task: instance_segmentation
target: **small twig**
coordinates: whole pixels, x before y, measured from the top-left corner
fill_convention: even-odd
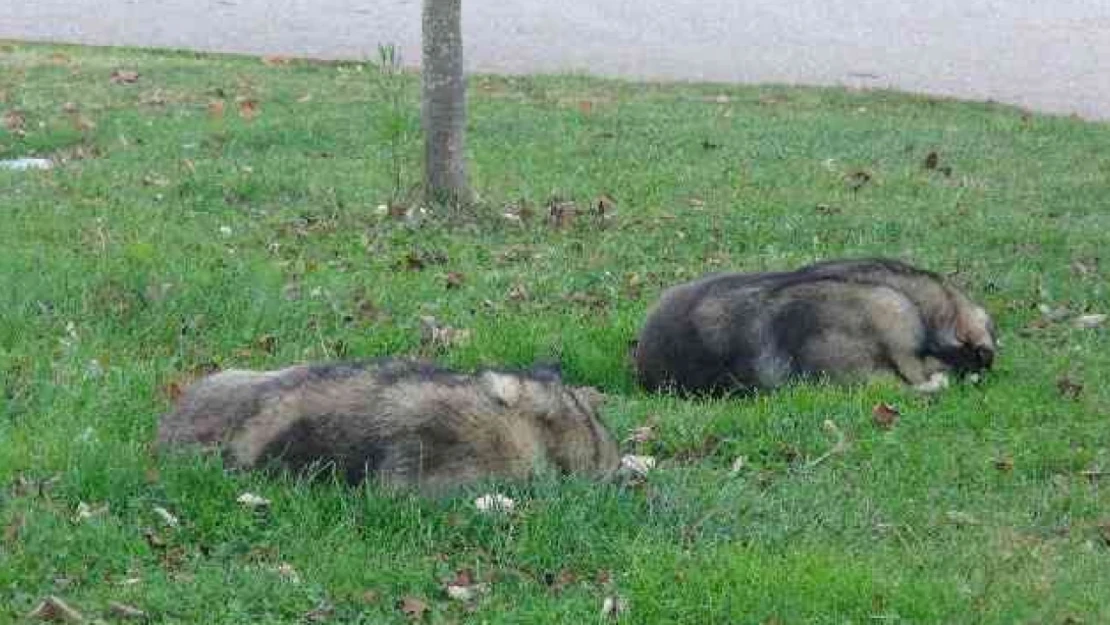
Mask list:
[[[836,442],[828,451],[807,463],[806,468],[811,469],[824,462],[834,455],[840,455],[846,452],[848,448],[848,443],[846,437],[831,419],[826,419],[823,424],[823,429],[836,436]]]

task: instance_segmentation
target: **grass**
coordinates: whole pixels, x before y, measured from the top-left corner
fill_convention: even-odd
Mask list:
[[[990,105],[835,89],[636,84],[572,77],[472,78],[469,157],[484,209],[476,218],[410,222],[378,214],[395,196],[398,161],[407,187],[419,181],[419,144],[399,148],[376,134],[393,93],[369,66],[15,44],[0,47],[0,158],[45,154],[66,161],[54,171],[0,174],[0,621],[14,623],[52,593],[89,616],[112,619],[109,601],[133,605],[159,623],[405,623],[404,599],[432,624],[596,621],[607,595],[626,599],[628,623],[1098,623],[1110,620],[1104,585],[1110,573],[1110,500],[1090,470],[1110,470],[1110,340],[1106,331],[1040,321],[1042,304],[1078,312],[1110,312],[1104,254],[1110,223],[1110,127]],[[422,352],[419,318],[426,315],[473,334],[438,357],[452,366],[517,365],[558,356],[571,380],[599,386],[612,395],[603,417],[622,439],[640,425],[653,424],[656,439],[627,450],[659,456],[660,467],[642,487],[594,486],[574,481],[503,486],[521,508],[507,519],[476,513],[470,493],[438,501],[224,471],[208,460],[155,458],[147,446],[175,385],[209,366],[276,367],[301,360]],[[819,258],[865,254],[898,256],[952,276],[995,314],[1005,346],[996,371],[978,388],[959,387],[928,401],[885,381],[848,389],[800,386],[749,400],[685,402],[636,390],[624,362],[625,348],[660,289],[711,270],[788,268]],[[446,598],[442,584],[464,568],[491,586],[472,606]],[[555,196],[575,203],[580,214],[563,229],[542,218]],[[850,441],[847,452],[809,466],[833,444],[823,420],[833,420]],[[902,417],[889,432],[872,424],[872,406],[896,404]],[[601,226],[589,210],[603,193],[615,200],[618,212]],[[269,510],[249,511],[235,501],[246,490],[273,500]],[[401,96],[416,111],[418,81],[404,74]],[[113,83],[114,70],[138,71],[137,83]],[[521,224],[500,215],[523,208],[537,215]],[[167,528],[155,505],[181,519]],[[940,157],[936,170],[922,166],[931,151]],[[458,288],[446,288],[449,272],[462,274]]]

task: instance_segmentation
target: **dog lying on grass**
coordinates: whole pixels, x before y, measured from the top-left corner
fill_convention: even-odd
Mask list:
[[[295,366],[270,372],[227,370],[201,379],[186,390],[173,410],[162,416],[157,436],[160,449],[199,446],[219,449],[227,466],[245,469],[279,467],[303,471],[331,465],[351,485],[370,478],[392,486],[415,487],[431,494],[488,478],[524,479],[547,467],[561,473],[605,477],[617,470],[620,462],[616,442],[596,414],[603,397],[595,388],[566,386],[557,370],[542,367],[525,372],[484,370],[472,375],[449,371],[421,361],[384,359],[370,362]]]
[[[994,324],[985,310],[935,274],[891,259],[830,260],[787,272],[714,274],[667,289],[648,316],[631,353],[639,382],[649,390],[673,389],[680,392],[717,394],[776,388],[796,378],[824,378],[834,382],[856,381],[873,374],[892,373],[921,392],[936,392],[948,386],[950,373],[961,377],[991,369],[998,345]]]

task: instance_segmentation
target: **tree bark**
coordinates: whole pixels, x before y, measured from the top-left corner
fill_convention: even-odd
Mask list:
[[[466,109],[466,85],[463,70],[463,57],[461,23],[461,0],[423,0],[422,41],[422,115],[425,134],[425,195],[429,201],[456,205],[470,202],[472,198],[468,180],[465,151]]]

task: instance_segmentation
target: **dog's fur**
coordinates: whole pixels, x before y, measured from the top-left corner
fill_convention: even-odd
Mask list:
[[[523,479],[547,467],[562,472],[605,478],[620,466],[616,442],[596,415],[604,395],[592,388],[565,386],[557,369],[540,367],[524,372],[486,370],[470,375],[442,369],[424,361],[385,359],[370,362],[295,366],[270,372],[230,370],[208,376],[188,388],[174,409],[162,417],[157,438],[160,448],[200,445],[220,449],[227,465],[236,468],[285,467],[299,472],[330,464],[351,484],[370,478],[392,486],[415,486],[431,494],[488,478]]]
[[[935,274],[891,259],[841,259],[814,264],[794,271],[745,274],[714,274],[666,290],[648,317],[633,350],[633,361],[640,383],[649,390],[672,389],[681,392],[716,393],[775,388],[797,377],[823,377],[835,382],[846,382],[889,371],[921,391],[936,391],[948,385],[947,371],[961,376],[990,369],[998,346],[993,323],[986,311]]]

